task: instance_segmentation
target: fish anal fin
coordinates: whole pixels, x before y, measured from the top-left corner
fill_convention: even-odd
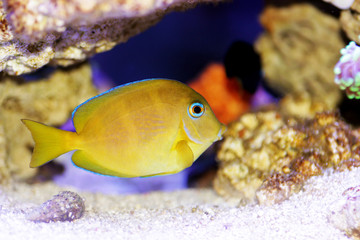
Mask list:
[[[152,174],[141,176],[141,178],[146,178],[148,177],[161,176],[175,174],[182,170],[181,168],[180,170],[176,170],[167,172],[163,172]]]
[[[103,166],[96,161],[92,156],[85,151],[83,150],[77,150],[72,156],[72,160],[75,165],[86,170],[103,175],[107,175],[121,177],[125,178],[136,177],[131,175],[121,173],[117,171],[112,170]]]

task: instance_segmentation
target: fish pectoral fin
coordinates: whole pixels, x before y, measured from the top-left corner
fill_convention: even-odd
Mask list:
[[[193,164],[194,160],[194,155],[186,140],[180,140],[176,145],[175,149],[177,153],[176,156],[176,161],[180,169],[179,171],[191,166]]]
[[[194,155],[190,147],[188,146],[187,141],[183,140],[180,140],[176,145],[174,150],[173,150],[175,154],[175,160],[174,164],[176,164],[176,166],[173,171],[163,172],[149,175],[141,176],[142,178],[149,177],[167,175],[178,173],[186,168],[190,167],[193,163],[194,159]]]
[[[75,165],[86,170],[87,170],[103,175],[107,175],[121,177],[127,178],[131,177],[135,177],[136,176],[132,176],[115,171],[107,168],[98,163],[98,161],[89,155],[86,151],[81,150],[77,150],[72,156],[72,160]]]

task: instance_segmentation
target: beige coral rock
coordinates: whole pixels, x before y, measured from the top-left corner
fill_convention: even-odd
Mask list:
[[[282,98],[279,102],[279,109],[280,113],[284,115],[297,117],[304,118],[311,118],[315,116],[317,112],[322,112],[328,110],[328,106],[323,102],[318,102],[311,98],[311,96],[306,92],[303,93],[295,95],[288,94]]]
[[[276,110],[268,110],[259,112],[244,114],[240,119],[229,126],[217,155],[220,165],[217,175],[214,181],[214,188],[221,195],[227,198],[236,198],[242,203],[251,203],[256,201],[261,204],[268,205],[279,203],[287,199],[293,194],[299,192],[307,179],[313,176],[320,175],[329,167],[339,171],[353,167],[360,167],[360,129],[354,129],[339,118],[338,114],[330,112],[317,113],[313,118],[307,119],[292,117],[286,117]]]
[[[265,29],[265,33],[260,36],[256,43],[256,49],[260,55],[265,75],[265,79],[271,87],[282,94],[300,95],[305,92],[316,102],[324,103],[328,109],[334,109],[341,98],[341,93],[334,81],[334,76],[333,69],[340,56],[340,50],[345,44],[341,38],[339,21],[335,18],[322,12],[310,4],[294,4],[288,7],[267,7],[261,15],[261,22]]]
[[[355,0],[353,4],[350,9],[342,11],[340,15],[340,21],[342,29],[344,30],[348,38],[360,44],[360,38],[359,40],[360,30],[360,0]]]
[[[92,83],[91,69],[89,64],[84,64],[67,70],[57,70],[46,78],[33,81],[26,82],[22,79],[13,77],[3,77],[0,81],[0,183],[3,182],[10,176],[17,178],[22,178],[29,177],[34,174],[34,169],[29,169],[29,163],[31,158],[32,148],[34,143],[29,132],[19,119],[25,118],[35,120],[54,126],[63,124],[69,117],[74,108],[83,101],[97,94],[97,92]]]
[[[199,3],[211,3],[218,2],[222,0],[69,0],[56,0],[52,1],[44,0],[2,0],[0,4],[0,71],[4,71],[11,75],[17,75],[33,71],[49,63],[57,65],[66,66],[82,61],[94,54],[112,49],[115,45],[125,42],[131,37],[141,32],[160,21],[165,14],[175,10],[185,10],[195,6]]]
[[[10,179],[10,173],[8,165],[6,161],[7,153],[7,148],[6,139],[3,121],[3,120],[0,114],[0,184],[6,182]]]

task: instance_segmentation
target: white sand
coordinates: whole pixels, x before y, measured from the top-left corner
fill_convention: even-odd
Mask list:
[[[226,202],[211,190],[187,190],[168,193],[164,192],[157,192],[139,195],[121,195],[113,196],[100,194],[78,193],[86,199],[86,213],[82,218],[73,222],[39,223],[34,223],[25,219],[25,214],[32,207],[39,205],[64,189],[52,184],[30,186],[24,185],[18,185],[10,190],[2,189],[0,193],[0,239],[26,239],[30,240],[69,239],[201,239],[348,239],[345,235],[330,224],[328,218],[330,212],[329,208],[334,201],[338,200],[345,189],[360,184],[360,169],[356,169],[350,172],[343,172],[314,178],[309,181],[303,191],[281,204],[269,207],[256,205],[254,206],[236,207],[232,204]]]

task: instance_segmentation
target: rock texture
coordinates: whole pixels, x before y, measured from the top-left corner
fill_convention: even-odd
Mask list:
[[[270,6],[265,9],[260,18],[262,24],[265,29],[265,33],[256,41],[256,48],[261,57],[265,78],[268,84],[276,91],[282,94],[300,95],[306,92],[314,101],[324,103],[328,109],[333,109],[338,103],[341,98],[340,91],[334,82],[334,76],[333,69],[340,56],[340,50],[345,45],[341,38],[339,21],[335,18],[322,12],[310,4],[294,4],[288,7],[274,7]]]
[[[293,117],[287,117],[274,110],[244,114],[240,119],[229,126],[217,156],[220,163],[220,168],[214,183],[215,190],[222,196],[239,199],[242,203],[257,202],[261,204],[269,205],[282,202],[301,190],[306,180],[313,176],[320,175],[328,168],[342,170],[360,166],[360,129],[353,129],[339,118],[338,114],[333,112],[317,113],[314,118],[305,120]]]
[[[76,106],[87,99],[97,94],[97,92],[92,84],[91,68],[87,63],[79,66],[65,70],[58,69],[45,78],[34,81],[26,81],[23,79],[5,76],[0,79],[0,183],[7,180],[11,175],[17,178],[22,178],[32,176],[35,170],[29,168],[33,144],[31,136],[25,126],[21,123],[20,119],[26,118],[52,125],[61,125],[68,119],[71,113]]]
[[[350,9],[342,11],[340,16],[340,20],[341,26],[348,38],[360,44],[360,38],[359,40],[360,30],[360,0],[355,0]]]
[[[94,54],[112,49],[115,45],[126,41],[131,37],[141,32],[160,21],[165,14],[175,10],[184,10],[193,7],[202,2],[220,2],[220,0],[114,0],[72,0],[68,1],[62,0],[2,0],[0,4],[0,70],[12,75],[18,75],[35,70],[49,63],[54,65],[67,66],[84,60]]]

